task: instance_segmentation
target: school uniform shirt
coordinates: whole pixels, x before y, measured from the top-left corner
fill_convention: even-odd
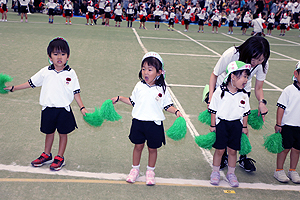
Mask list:
[[[220,22],[218,21],[220,21],[220,16],[218,14],[214,14],[211,18],[211,20],[216,21]]]
[[[197,15],[200,20],[205,20],[207,15],[207,13],[205,12],[201,12],[198,14]]]
[[[268,18],[267,22],[268,20],[268,23],[270,23],[274,24],[275,22],[275,18]]]
[[[226,69],[228,64],[233,61],[238,61],[239,59],[239,52],[234,48],[236,47],[231,47],[225,51],[215,66],[214,69],[213,73],[217,76],[218,76],[216,87],[220,86],[223,82],[224,79],[226,75]],[[245,87],[245,89],[247,92],[251,92],[251,80],[254,75],[256,75],[256,80],[263,81],[266,79],[266,75],[269,67],[268,60],[265,67],[265,69],[266,73],[263,72],[263,68],[261,64],[255,67],[255,69],[251,68],[251,73],[248,78],[248,81]]]
[[[133,118],[143,121],[154,121],[159,125],[161,121],[165,120],[165,115],[164,117],[163,109],[167,109],[171,106],[173,105],[169,91],[167,89],[164,94],[162,87],[156,86],[157,85],[151,86],[150,86],[143,81],[139,81],[136,85],[130,97],[130,100],[133,106],[132,115]]]
[[[143,15],[145,18],[147,15],[147,13],[145,9],[141,10],[139,13],[139,15]]]
[[[117,16],[121,16],[122,14],[122,9],[115,9],[114,14]]]
[[[236,17],[236,14],[234,13],[230,13],[228,16],[228,21],[234,21]]]
[[[99,9],[104,9],[105,4],[106,0],[100,0],[99,5]]]
[[[166,11],[162,11],[161,21],[162,20],[168,20],[166,19],[169,13]]]
[[[54,2],[49,2],[45,5],[49,8],[47,9],[54,9],[60,4],[58,4]]]
[[[111,7],[110,6],[106,6],[108,7],[105,7],[104,12],[109,13],[111,11]]]
[[[134,14],[134,8],[127,8],[126,14]]]
[[[51,107],[66,108],[66,110],[71,111],[69,106],[73,100],[75,94],[80,93],[80,87],[79,83],[78,78],[74,70],[67,65],[62,71],[58,72],[55,69],[53,65],[47,66],[43,68],[28,80],[29,83],[32,88],[41,86],[40,98],[39,102],[43,109],[47,107]]]
[[[290,22],[290,17],[288,16],[287,18],[283,18],[280,20],[280,24],[284,24],[288,26],[289,26]]]
[[[296,82],[293,84],[288,86],[284,89],[277,102],[277,106],[284,109],[284,112],[283,117],[281,122],[281,126],[286,125],[295,126],[300,127],[300,120],[299,122],[300,116],[299,108],[300,96],[300,89]]]
[[[64,10],[72,10],[73,8],[71,4],[65,4],[64,6]],[[88,7],[89,7],[89,6],[88,5]]]
[[[159,10],[155,10],[153,13],[154,16],[159,16],[160,18],[163,14],[163,11]]]
[[[30,0],[19,0],[21,6],[28,6],[28,5],[30,2]]]
[[[3,4],[6,5],[7,4],[7,0],[0,0],[0,7],[2,3]]]
[[[170,19],[174,19],[176,15],[175,14],[174,12],[171,12],[169,18]]]
[[[246,15],[245,15],[243,19],[243,23],[249,23],[251,21],[251,17]]]
[[[87,11],[91,13],[94,13],[95,9],[94,10],[94,6],[92,6],[88,5],[87,7]]]
[[[184,16],[184,20],[190,20],[190,14],[188,13],[184,13],[183,18]]]
[[[263,27],[262,23],[264,23],[264,20],[260,18],[257,18],[253,20],[252,21],[251,23],[253,27],[253,31],[256,33],[261,33],[263,31]]]
[[[250,106],[249,99],[248,95],[241,90],[239,90],[235,93],[233,94],[228,90],[226,86],[222,85],[221,86],[217,88],[213,94],[211,101],[208,108],[210,113],[216,114],[216,124],[220,123],[220,119],[226,120],[229,121],[240,120],[242,125],[243,123],[243,118],[244,116],[248,116],[250,113]],[[221,98],[221,94],[224,90],[224,94],[223,98]]]

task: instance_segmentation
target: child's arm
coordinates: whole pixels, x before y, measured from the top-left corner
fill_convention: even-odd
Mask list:
[[[243,119],[243,125],[242,132],[248,136],[248,127],[247,126],[248,116],[244,116]]]
[[[209,127],[210,132],[215,132],[216,130],[216,114],[212,113],[211,114],[211,124],[210,129]]]
[[[82,101],[81,98],[80,93],[76,93],[74,96],[75,99],[80,109],[81,112],[85,117],[87,112],[88,112],[84,106]]]
[[[182,113],[177,109],[173,106],[170,106],[167,110],[167,111],[176,115],[176,117],[183,117]]]
[[[282,129],[281,124],[284,112],[284,109],[280,107],[278,107],[277,110],[276,120],[276,124],[274,128],[275,128],[275,132],[278,133],[276,132],[281,132]]]
[[[29,83],[30,82],[25,82],[25,83],[15,86],[8,86],[4,88],[4,90],[8,90],[12,92],[16,90],[19,90],[29,88],[31,87]]]
[[[116,103],[119,101],[120,101],[129,105],[132,105],[130,99],[128,97],[118,96],[116,97],[114,97],[111,99],[114,105]]]

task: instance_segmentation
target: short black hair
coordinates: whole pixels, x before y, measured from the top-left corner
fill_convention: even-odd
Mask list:
[[[47,48],[47,53],[49,57],[51,57],[51,53],[56,50],[56,51],[60,51],[67,54],[68,58],[70,54],[70,49],[68,43],[65,39],[61,37],[57,37],[50,41],[50,42]]]

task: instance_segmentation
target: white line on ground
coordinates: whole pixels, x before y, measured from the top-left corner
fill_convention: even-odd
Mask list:
[[[195,88],[203,88],[206,86],[194,85],[189,85],[173,84],[168,84],[169,87],[180,87]],[[282,92],[282,89],[274,85],[273,87],[277,87],[277,89],[276,88],[274,89],[265,89],[265,88],[262,90],[267,91],[278,91]],[[250,89],[254,91],[254,88],[252,88]]]
[[[276,37],[269,35],[265,35],[268,37],[279,40],[290,43],[295,44],[299,46],[300,44],[300,43],[295,42],[284,39]]]
[[[12,172],[40,174],[53,175],[65,176],[72,177],[89,178],[105,180],[124,181],[125,184],[126,174],[118,173],[101,173],[91,172],[73,171],[65,169],[65,168],[59,171],[52,171],[48,168],[37,168],[30,166],[8,165],[0,164],[0,170]],[[181,186],[188,186],[209,187],[217,187],[211,185],[209,180],[182,179],[172,178],[167,178],[155,177],[157,185],[161,185],[174,186],[172,185]],[[298,191],[300,191],[300,186],[294,185],[282,185],[284,184],[277,185],[261,183],[240,183],[240,188],[249,189],[272,190]],[[221,180],[219,187],[231,188],[225,180]],[[137,179],[137,182],[145,182],[145,176],[142,176]],[[34,182],[34,179],[27,180],[26,178],[21,182]],[[4,180],[0,179],[0,182],[9,182],[9,178]],[[10,181],[20,182],[20,179],[17,180],[13,179]],[[42,182],[39,178],[36,182]],[[45,182],[50,179],[45,179],[44,178]]]

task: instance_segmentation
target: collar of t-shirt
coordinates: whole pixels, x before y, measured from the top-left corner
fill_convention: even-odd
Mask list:
[[[53,64],[49,66],[48,69],[49,70],[53,70],[57,73],[59,73],[63,71],[69,71],[72,69],[68,66],[70,65],[66,65],[64,69],[60,71],[57,71],[54,66]]]

